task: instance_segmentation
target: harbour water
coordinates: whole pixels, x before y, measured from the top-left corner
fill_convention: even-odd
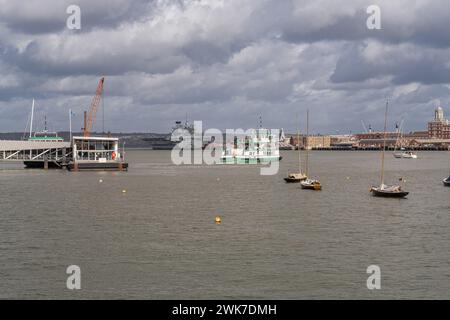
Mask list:
[[[130,167],[128,172],[68,172],[64,170],[23,170],[20,165],[0,164],[0,298],[27,298],[50,299],[58,298],[179,299],[331,299],[385,299],[389,298],[450,299],[450,188],[443,187],[441,180],[449,174],[450,156],[449,152],[421,152],[418,160],[396,159],[387,153],[386,170],[387,182],[396,182],[403,176],[409,199],[386,199],[370,197],[369,186],[379,184],[379,152],[311,152],[310,157],[310,171],[323,185],[323,191],[301,190],[299,185],[286,183],[282,180],[288,169],[295,170],[297,166],[297,152],[283,151],[280,172],[274,176],[260,176],[258,165],[174,166],[170,160],[170,151],[128,150],[127,157]],[[70,265],[78,265],[81,269],[81,290],[67,290],[65,269]],[[381,290],[368,290],[366,269],[370,264],[381,267]],[[217,215],[223,219],[220,225],[213,223]]]

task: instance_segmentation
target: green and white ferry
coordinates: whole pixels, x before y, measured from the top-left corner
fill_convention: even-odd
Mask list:
[[[62,137],[58,136],[57,132],[49,132],[46,130],[39,132],[35,132],[33,135],[28,138],[28,141],[51,142],[64,142],[64,140]]]
[[[260,128],[258,129],[250,129],[243,135],[234,137],[234,141],[230,144],[226,144],[221,156],[222,163],[227,164],[266,164],[274,161],[278,161],[282,159],[279,152],[279,130],[275,130]]]

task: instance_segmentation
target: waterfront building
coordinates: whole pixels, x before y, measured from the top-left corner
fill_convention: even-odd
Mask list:
[[[331,144],[331,136],[327,135],[319,135],[311,136],[307,137],[306,135],[300,135],[300,141],[298,141],[297,136],[292,135],[290,139],[290,143],[291,145],[297,147],[304,148],[305,145],[309,145],[309,149],[323,149],[330,148]]]
[[[317,135],[313,136],[312,135],[308,136],[303,136],[303,145],[307,145],[309,149],[325,149],[330,148],[331,144],[331,136],[327,135]]]
[[[435,116],[434,120],[429,122],[428,125],[428,136],[429,138],[440,139],[450,139],[450,121],[446,119],[445,120],[443,108],[442,107],[438,107],[435,111]]]
[[[371,148],[377,148],[375,149],[382,148],[384,141],[384,132],[369,132],[365,133],[356,134],[355,137],[358,141],[358,147],[362,149]],[[397,145],[398,137],[399,136],[398,132],[386,132],[386,148],[393,148]]]
[[[450,139],[428,138],[426,139],[414,139],[410,141],[409,147],[412,148],[416,149],[435,150],[450,150]]]
[[[337,150],[351,150],[357,147],[358,143],[354,135],[350,134],[344,134],[342,135],[330,135],[331,139],[330,145],[332,149]]]

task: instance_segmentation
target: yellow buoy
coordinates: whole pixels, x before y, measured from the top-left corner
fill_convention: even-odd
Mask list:
[[[220,216],[216,216],[215,219],[215,223],[217,224],[221,224],[221,217]]]
[[[127,192],[124,188],[122,191],[122,193],[126,193]]]

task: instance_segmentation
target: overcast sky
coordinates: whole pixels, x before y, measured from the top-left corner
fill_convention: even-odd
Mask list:
[[[32,97],[36,99],[36,126],[42,127],[45,113],[53,130],[68,130],[68,111],[71,107],[75,114],[73,121],[75,130],[82,127],[82,111],[88,109],[100,76],[106,75],[104,101],[106,129],[118,132],[168,132],[174,120],[203,120],[205,128],[255,128],[261,113],[264,126],[295,131],[297,112],[304,130],[306,108],[311,108],[311,130],[317,133],[343,133],[362,131],[361,120],[375,129],[381,129],[385,99],[390,98],[390,126],[404,117],[407,130],[424,130],[437,104],[442,104],[446,113],[450,114],[450,4],[448,0],[229,0],[168,1],[114,0],[0,0],[0,132],[24,131],[30,111]],[[366,9],[371,3],[381,7],[381,30],[368,30]],[[81,7],[81,30],[68,30],[66,9],[72,3]],[[101,110],[93,129],[101,130]]]

